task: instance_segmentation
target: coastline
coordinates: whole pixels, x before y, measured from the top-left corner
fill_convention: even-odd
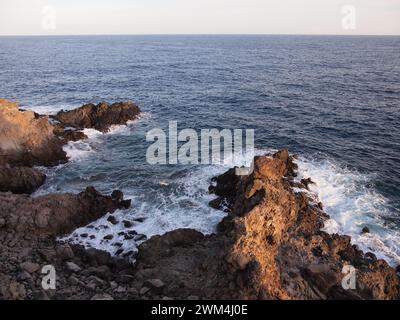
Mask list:
[[[242,179],[232,174],[232,170],[216,178],[209,191],[218,196],[210,205],[227,211],[228,215],[219,225],[217,234],[206,236],[195,230],[179,229],[160,236],[155,236],[140,245],[134,266],[125,259],[112,257],[107,253],[92,249],[87,250],[80,246],[57,242],[54,237],[66,234],[97,219],[105,214],[130,205],[117,190],[109,197],[100,195],[92,187],[78,195],[49,195],[36,198],[2,192],[1,201],[7,209],[1,213],[0,234],[3,238],[2,247],[7,256],[0,279],[1,295],[4,299],[249,299],[399,299],[400,287],[398,275],[385,261],[376,259],[372,253],[364,253],[350,243],[349,236],[330,235],[322,231],[323,222],[328,218],[321,206],[313,204],[306,192],[307,182],[294,182],[296,167],[288,151],[281,151],[272,156],[255,157],[255,173]],[[12,108],[13,119],[27,120],[40,128],[38,138],[29,140],[31,146],[28,154],[17,147],[18,153],[2,159],[2,163],[9,171],[19,167],[30,168],[34,165],[51,165],[67,161],[66,156],[61,150],[67,141],[75,141],[86,138],[80,132],[64,128],[73,125],[79,128],[94,127],[104,132],[113,124],[123,123],[138,116],[137,110],[129,109],[128,116],[112,115],[94,123],[89,115],[99,108],[107,114],[113,105],[86,105],[80,109],[57,117],[65,127],[53,126],[47,117],[18,111],[18,106],[2,100],[2,108]],[[40,288],[40,268],[49,263],[54,265],[59,276],[58,290],[44,290]],[[342,269],[345,264],[354,265],[359,276],[359,286],[354,290],[346,291],[341,287]],[[22,126],[18,121],[9,125],[18,131]],[[126,237],[134,237],[139,235],[127,232]],[[7,136],[0,145],[3,150]],[[22,186],[26,189],[26,181],[22,179]]]

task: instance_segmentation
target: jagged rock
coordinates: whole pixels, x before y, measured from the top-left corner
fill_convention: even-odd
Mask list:
[[[32,235],[39,235],[43,237],[53,234],[66,234],[72,232],[75,228],[83,226],[108,212],[112,212],[121,207],[121,202],[114,200],[109,196],[103,196],[96,191],[93,187],[89,187],[85,190],[77,195],[69,194],[55,194],[32,198],[21,195],[17,195],[0,193],[0,201],[2,209],[0,213],[0,217],[7,221],[6,225],[9,230],[14,230],[15,233],[28,232]]]
[[[116,299],[150,299],[167,297],[173,299],[400,299],[399,279],[395,270],[369,253],[365,254],[351,243],[350,236],[330,235],[320,230],[328,216],[310,201],[307,194],[293,191],[293,179],[296,167],[286,150],[271,156],[256,157],[252,175],[238,177],[230,172],[214,180],[217,184],[212,189],[230,208],[228,215],[221,221],[217,233],[206,236],[196,230],[178,229],[161,236],[155,236],[140,244],[134,267],[124,258],[122,247],[119,257],[112,257],[109,253],[76,245],[60,244],[55,241],[56,237],[70,232],[120,208],[124,199],[118,191],[112,196],[102,196],[92,187],[77,195],[63,194],[32,198],[28,196],[0,192],[0,299],[98,299],[112,297]],[[57,290],[43,291],[41,287],[42,274],[37,271],[29,274],[20,266],[27,261],[42,266],[50,263],[57,272]],[[345,290],[341,287],[342,267],[348,264],[353,265],[357,272],[357,290]],[[131,230],[119,235],[130,235],[144,237]]]
[[[45,181],[46,175],[42,173],[38,170],[33,168],[25,167],[0,167],[0,192],[9,192],[20,194],[30,194],[37,190]]]
[[[32,193],[44,182],[45,176],[31,166],[37,165],[51,166],[67,161],[66,155],[62,148],[65,143],[86,138],[84,133],[66,127],[54,119],[50,122],[48,117],[18,109],[18,104],[0,99],[0,250],[2,258],[0,262],[0,299],[89,299],[94,294],[90,292],[106,286],[110,279],[115,279],[121,270],[128,269],[128,261],[114,259],[108,253],[94,249],[87,250],[80,246],[57,243],[56,237],[64,235],[118,209],[129,208],[131,200],[124,200],[122,192],[117,190],[110,196],[103,196],[91,187],[76,195],[67,193],[49,195],[32,198],[22,193]],[[135,108],[128,104],[115,105],[109,110],[104,110],[104,106],[97,108],[95,123],[99,130],[106,131],[109,125],[125,123],[132,118]],[[51,272],[53,266],[57,273],[57,290],[43,291],[41,285],[42,275],[39,271],[43,265],[42,272]],[[135,290],[128,290],[123,294],[130,298]],[[137,290],[134,296],[137,298]]]
[[[312,205],[307,193],[298,193],[293,190],[296,166],[286,149],[271,156],[256,157],[254,163],[254,172],[248,176],[235,176],[232,169],[214,180],[217,184],[211,190],[229,204],[230,211],[220,224],[216,235],[205,236],[193,230],[178,229],[161,236],[155,236],[140,245],[135,267],[136,275],[160,279],[165,285],[163,295],[179,299],[185,299],[191,295],[207,299],[399,299],[400,295],[400,283],[395,270],[382,260],[377,260],[352,245],[350,237],[337,235],[331,235],[321,230],[328,216],[317,206]],[[345,264],[353,265],[357,270],[357,289],[349,291],[341,289],[342,269]]]
[[[34,165],[42,165],[51,166],[67,161],[66,154],[62,148],[63,143],[54,134],[54,128],[47,116],[39,117],[34,112],[24,111],[20,111],[18,104],[4,99],[0,99],[0,121],[1,125],[0,132],[0,165],[4,165],[9,164],[13,166],[20,165],[30,167]]]
[[[92,128],[106,133],[112,125],[117,125],[126,124],[128,120],[133,120],[137,118],[141,112],[138,106],[129,101],[126,102],[120,102],[109,105],[105,102],[99,103],[98,105],[90,104],[83,105],[82,107],[73,110],[65,111],[60,111],[54,118],[60,122],[63,126],[69,126],[81,129],[82,128]]]

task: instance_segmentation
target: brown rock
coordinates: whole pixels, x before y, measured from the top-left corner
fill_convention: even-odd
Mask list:
[[[137,118],[141,112],[137,105],[129,101],[127,102],[121,102],[108,105],[105,101],[97,105],[91,104],[87,104],[77,109],[66,111],[60,111],[54,118],[58,120],[62,125],[75,127],[76,128],[92,128],[106,133],[112,125],[119,125],[126,124],[128,120],[133,120]]]
[[[25,167],[0,167],[0,192],[9,192],[20,194],[30,194],[37,190],[41,185],[45,182],[46,176],[38,170],[33,168]]]
[[[44,165],[49,166],[58,164],[62,162],[66,162],[66,155],[62,148],[63,143],[53,134],[54,128],[47,116],[39,117],[33,112],[19,111],[18,104],[0,98],[0,121],[1,125],[0,132],[0,165],[10,164],[11,165],[21,165],[30,167],[34,165]]]
[[[217,235],[204,236],[194,230],[178,229],[161,236],[155,236],[140,245],[136,259],[135,270],[136,276],[147,279],[158,278],[165,284],[163,295],[177,299],[185,299],[190,296],[208,299],[385,299],[398,299],[400,295],[400,282],[395,270],[382,260],[377,260],[369,254],[365,255],[355,246],[351,245],[350,237],[328,234],[322,231],[323,221],[328,217],[319,207],[312,205],[306,193],[295,192],[293,178],[296,174],[296,166],[288,152],[284,150],[271,156],[256,157],[254,163],[254,171],[251,175],[236,177],[232,169],[215,179],[216,185],[211,190],[226,201],[231,208],[229,213],[220,224]],[[357,267],[357,289],[350,292],[340,288],[343,277],[342,270],[344,262]]]

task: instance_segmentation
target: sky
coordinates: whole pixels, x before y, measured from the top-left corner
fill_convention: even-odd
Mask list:
[[[92,34],[323,34],[400,35],[400,0],[201,0],[0,0],[0,35],[69,35]]]

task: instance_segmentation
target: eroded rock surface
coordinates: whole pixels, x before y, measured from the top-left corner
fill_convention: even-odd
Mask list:
[[[125,200],[119,191],[120,197],[106,196],[101,195],[93,187],[89,187],[78,195],[70,194],[56,194],[33,198],[26,195],[19,195],[7,193],[0,193],[0,248],[1,255],[0,264],[0,299],[45,299],[49,298],[60,299],[89,299],[98,292],[103,292],[102,288],[104,284],[111,288],[108,279],[118,277],[121,271],[124,276],[127,269],[132,269],[127,261],[114,259],[109,254],[93,249],[87,250],[79,246],[70,246],[56,241],[56,236],[61,236],[89,223],[109,212],[111,213],[118,209],[126,208],[130,204],[130,200]],[[57,279],[56,290],[44,290],[41,284],[42,278],[41,269],[48,264],[55,268]]]
[[[4,99],[0,99],[0,165],[23,166],[30,166],[39,165],[52,166],[67,161],[66,154],[62,148],[63,144],[58,137],[54,135],[54,128],[47,116],[40,116],[33,112],[27,111],[20,111],[18,104]]]
[[[140,245],[134,266],[105,252],[56,242],[56,237],[66,234],[99,218],[109,212],[129,207],[130,201],[124,200],[122,192],[114,191],[111,196],[103,196],[90,187],[79,194],[56,194],[33,198],[27,195],[0,192],[0,299],[265,299],[400,299],[400,286],[398,274],[384,260],[379,260],[371,253],[365,254],[352,244],[349,237],[324,233],[321,229],[327,217],[320,204],[314,204],[305,192],[294,191],[303,187],[305,191],[310,181],[293,182],[296,166],[285,149],[271,156],[255,157],[253,174],[246,176],[236,176],[233,168],[215,179],[210,191],[218,197],[209,204],[228,213],[220,223],[216,234],[206,236],[194,230],[186,229],[175,230],[164,235],[153,237]],[[133,103],[86,105],[74,111],[61,112],[55,117],[60,123],[53,125],[47,117],[17,110],[19,105],[0,99],[0,190],[18,193],[29,193],[42,183],[43,176],[34,169],[17,166],[52,165],[67,160],[61,146],[68,141],[84,138],[79,131],[67,128],[71,126],[77,129],[91,127],[104,132],[113,124],[122,124],[137,117],[140,111]],[[56,289],[45,290],[42,286],[42,267],[51,265],[56,270]],[[356,289],[345,290],[341,285],[344,275],[342,271],[347,264],[356,269]],[[108,223],[116,222],[111,214]]]
[[[129,102],[123,102],[115,103],[110,105],[105,102],[99,103],[98,105],[90,104],[83,105],[82,107],[73,110],[65,111],[60,111],[54,118],[59,121],[63,125],[82,129],[85,128],[93,128],[102,132],[107,132],[112,125],[119,125],[126,124],[130,120],[137,119],[141,111],[138,106],[132,102],[128,101]]]
[[[175,230],[165,235],[152,238],[140,246],[135,268],[136,276],[143,278],[159,277],[165,284],[164,294],[176,298],[186,298],[192,295],[209,299],[398,299],[400,295],[400,282],[395,270],[382,260],[377,260],[372,253],[365,254],[350,242],[350,237],[328,234],[322,231],[323,223],[327,217],[318,204],[313,204],[306,194],[293,191],[293,176],[297,167],[285,149],[270,157],[255,157],[255,168],[252,175],[245,177],[235,176],[233,169],[216,178],[217,185],[209,189],[220,197],[215,202],[229,204],[223,207],[229,211],[228,215],[219,225],[219,234],[204,236],[193,230]],[[356,290],[345,290],[341,284],[345,275],[341,272],[346,265],[352,265],[356,271]]]
[[[27,167],[0,167],[0,192],[10,192],[18,194],[30,194],[37,190],[45,181],[46,175],[42,173],[38,170],[33,168]]]

